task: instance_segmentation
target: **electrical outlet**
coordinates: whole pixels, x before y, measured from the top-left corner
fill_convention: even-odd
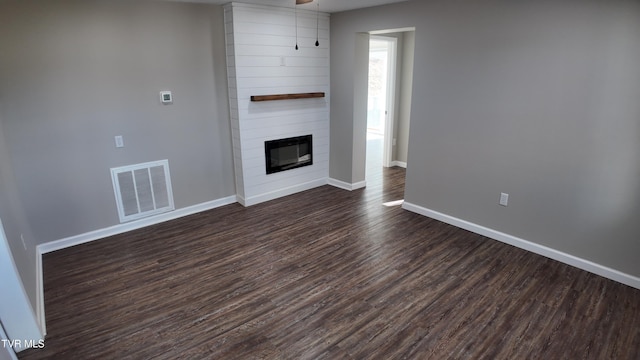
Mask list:
[[[27,250],[27,246],[25,241],[24,236],[22,233],[20,236],[24,249]]]
[[[124,147],[123,136],[119,135],[115,136],[115,142],[116,148],[120,148]]]
[[[508,204],[509,194],[505,193],[501,193],[500,196],[499,204],[506,207]]]

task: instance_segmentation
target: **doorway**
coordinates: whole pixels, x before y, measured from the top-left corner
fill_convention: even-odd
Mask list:
[[[366,147],[364,157],[365,178],[367,183],[381,176],[385,167],[407,167],[409,130],[410,126],[415,44],[415,28],[403,28],[370,32],[361,40],[363,45],[368,44],[368,53],[361,53],[361,65],[367,63],[368,68],[363,71],[362,75],[368,75],[366,114],[366,128],[362,126],[366,140]],[[360,103],[361,108],[364,114],[364,103]],[[364,89],[364,82],[360,86]]]
[[[397,37],[381,36],[372,36],[369,41],[369,61],[367,99],[367,149],[366,156],[367,160],[366,173],[367,178],[371,177],[374,173],[381,172],[383,167],[390,167],[392,160],[394,130],[396,82],[396,65],[398,42]]]

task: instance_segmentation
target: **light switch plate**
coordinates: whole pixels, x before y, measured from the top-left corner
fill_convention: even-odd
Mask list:
[[[500,198],[499,204],[503,206],[507,206],[508,204],[508,202],[509,194],[505,193],[501,193]]]

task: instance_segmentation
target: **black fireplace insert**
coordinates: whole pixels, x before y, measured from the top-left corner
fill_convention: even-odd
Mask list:
[[[269,141],[265,141],[266,173],[270,174],[300,167],[313,165],[312,144],[312,135],[306,135],[295,137]]]

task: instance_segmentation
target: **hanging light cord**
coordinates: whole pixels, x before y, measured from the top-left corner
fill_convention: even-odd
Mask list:
[[[297,50],[299,49],[298,44],[298,33],[297,14],[297,4],[294,3],[295,22],[295,42],[296,42],[295,46],[295,50]]]
[[[315,45],[316,47],[319,46],[319,12],[320,0],[317,0],[317,6],[316,17],[317,33]]]
[[[311,1],[304,1],[304,2],[296,0],[294,4],[295,29],[295,50],[299,50],[298,41],[298,24],[297,9],[297,5],[300,3],[306,3]],[[315,46],[317,47],[320,45],[319,40],[319,12],[320,2],[321,1],[317,0],[316,21],[316,39]]]

